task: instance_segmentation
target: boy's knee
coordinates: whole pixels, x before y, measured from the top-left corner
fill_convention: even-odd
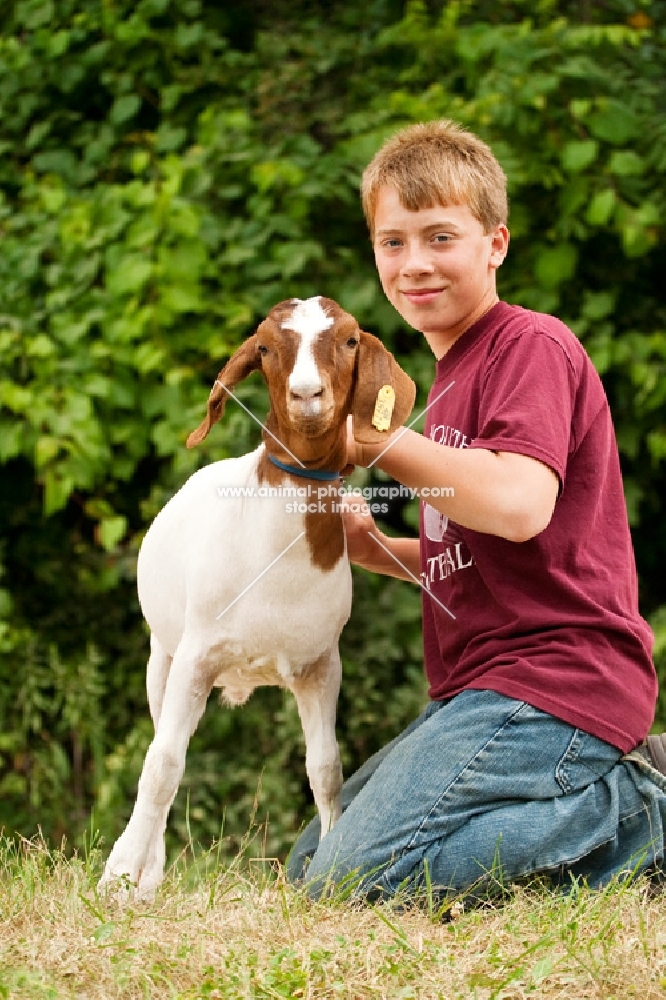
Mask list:
[[[312,856],[312,852],[309,854],[303,851],[297,850],[298,846],[298,842],[289,854],[285,864],[285,873],[288,882],[295,885],[305,883],[306,875]]]

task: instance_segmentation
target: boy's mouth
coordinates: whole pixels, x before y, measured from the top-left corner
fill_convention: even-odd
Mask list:
[[[441,293],[442,289],[440,288],[429,288],[425,289],[408,289],[403,291],[402,294],[407,300],[413,303],[418,304],[426,303],[432,301]]]

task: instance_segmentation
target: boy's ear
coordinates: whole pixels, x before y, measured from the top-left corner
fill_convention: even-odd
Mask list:
[[[243,343],[219,373],[208,398],[206,416],[200,426],[189,435],[186,443],[188,448],[192,448],[204,440],[213,425],[222,417],[227,399],[237,384],[245,378],[253,371],[261,368],[261,356],[259,352],[257,334],[254,334]]]
[[[353,436],[361,444],[374,444],[383,442],[406,421],[414,405],[416,388],[411,378],[405,373],[379,339],[361,330],[356,363],[356,379],[351,408]],[[395,400],[389,426],[386,430],[379,430],[373,423],[378,397],[384,386],[389,386],[394,390]]]

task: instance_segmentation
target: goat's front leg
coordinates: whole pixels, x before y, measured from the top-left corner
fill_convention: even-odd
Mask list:
[[[164,832],[167,815],[178,788],[184,769],[187,746],[203,712],[212,686],[196,657],[181,644],[175,654],[167,682],[154,738],[147,752],[139,782],[136,803],[126,828],[113,847],[100,882],[100,888],[108,883],[128,880],[136,886],[139,897],[150,897],[162,878],[164,862]]]
[[[320,659],[302,676],[292,682],[292,690],[296,699],[305,737],[306,749],[306,769],[321,822],[321,837],[325,835],[340,816],[340,792],[343,780],[338,746],[335,733],[336,711],[341,678],[341,665],[337,646],[330,654]]]

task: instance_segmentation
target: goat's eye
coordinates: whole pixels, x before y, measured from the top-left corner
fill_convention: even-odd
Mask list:
[[[358,343],[358,339],[352,336],[347,341],[347,346],[351,347],[355,347]]]
[[[258,352],[263,356],[265,356],[268,352],[268,348],[264,345],[259,345],[258,348]]]

